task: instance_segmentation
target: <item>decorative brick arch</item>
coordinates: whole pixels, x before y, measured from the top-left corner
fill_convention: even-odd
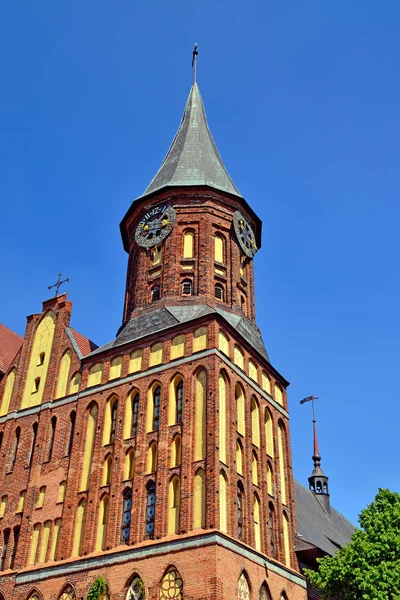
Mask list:
[[[146,590],[145,585],[143,579],[139,573],[135,572],[130,578],[127,585],[126,590],[126,595],[124,596],[124,600],[144,600],[146,596]]]
[[[58,595],[58,600],[76,600],[76,593],[73,587],[70,583],[67,583],[62,589],[62,590],[59,596]]]
[[[237,597],[238,600],[250,600],[250,585],[248,576],[245,570],[242,570],[238,580]]]
[[[170,565],[166,570],[161,581],[160,587],[160,591],[159,596],[160,600],[183,600],[183,580],[181,575],[177,568],[173,565]]]
[[[27,600],[43,600],[43,596],[42,595],[37,588],[33,588],[29,593],[27,596]]]

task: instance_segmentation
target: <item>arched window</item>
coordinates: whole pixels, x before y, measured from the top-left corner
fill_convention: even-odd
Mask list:
[[[289,520],[286,511],[284,511],[283,514],[283,530],[284,552],[284,556],[285,564],[290,567],[291,560],[290,559],[290,548],[289,525]]]
[[[243,507],[244,491],[243,486],[241,482],[239,482],[237,488],[237,507],[238,529],[238,537],[239,539],[243,539]]]
[[[282,390],[276,383],[274,388],[275,394],[275,398],[276,402],[283,406],[283,395]]]
[[[279,420],[278,427],[278,438],[279,460],[280,479],[281,491],[281,498],[282,504],[286,505],[287,503],[286,475],[286,455],[285,446],[286,438],[283,423]]]
[[[238,600],[250,600],[250,594],[249,585],[247,579],[247,578],[244,572],[242,572],[238,582],[238,597],[237,595]]]
[[[74,437],[76,418],[76,413],[77,412],[73,411],[70,414],[70,423],[68,441],[67,449],[67,453],[68,457],[70,455],[72,451],[72,446]]]
[[[64,502],[65,498],[66,490],[66,480],[60,482],[59,487],[57,501],[57,503],[61,503]]]
[[[25,504],[26,496],[26,490],[22,490],[20,493],[18,506],[17,509],[17,513],[23,512]]]
[[[98,410],[97,404],[93,404],[88,415],[86,433],[84,459],[81,480],[80,491],[86,491],[89,487],[90,478],[94,446],[97,422]]]
[[[68,382],[71,363],[71,357],[72,355],[70,350],[67,350],[63,356],[61,360],[58,377],[58,380],[56,394],[56,398],[60,398],[66,395],[67,387]]]
[[[110,365],[109,376],[109,380],[112,380],[120,377],[121,376],[122,364],[122,357],[117,357],[113,359],[112,358]]]
[[[46,521],[44,524],[41,542],[38,560],[38,563],[42,563],[46,562],[47,552],[50,534],[52,523],[51,521]]]
[[[219,234],[214,235],[214,260],[217,262],[224,264],[225,262],[225,241],[223,237]]]
[[[251,408],[251,413],[252,435],[252,442],[255,446],[260,447],[260,437],[259,414],[259,409],[258,404],[254,396],[251,399],[250,410]]]
[[[36,421],[32,426],[32,441],[29,456],[28,462],[28,466],[30,466],[32,462],[35,448],[37,435],[38,428],[38,424]]]
[[[236,440],[236,468],[237,472],[241,475],[243,475],[243,450],[242,445],[240,440]]]
[[[180,510],[180,480],[178,476],[174,476],[169,483],[169,499],[168,522],[168,534],[178,534],[180,530],[179,524]]]
[[[145,592],[145,587],[143,582],[139,576],[135,576],[130,586],[126,596],[126,600],[145,600],[146,595]]]
[[[252,484],[258,486],[258,459],[256,454],[253,450],[252,455]]]
[[[197,329],[196,329],[193,334],[193,352],[195,352],[203,350],[207,348],[208,338],[208,332],[207,327],[201,327]]]
[[[129,395],[126,400],[125,414],[124,427],[124,439],[128,439],[137,436],[139,416],[139,402],[140,398],[139,394],[137,390],[133,390]]]
[[[171,454],[171,468],[176,467],[181,465],[181,436],[178,434],[176,434],[173,439],[172,443]]]
[[[192,295],[193,293],[193,283],[191,279],[184,279],[182,283],[182,294],[185,295]]]
[[[236,384],[235,389],[236,408],[237,414],[237,430],[241,435],[245,435],[245,404],[244,393],[242,388],[240,384]]]
[[[10,466],[9,471],[13,471],[14,469],[15,464],[18,452],[20,437],[21,430],[19,426],[16,429],[15,433],[15,437],[13,449],[11,457]]]
[[[189,259],[194,257],[194,232],[190,230],[184,232],[183,247],[183,258],[189,258]]]
[[[4,570],[5,570],[5,562],[7,554],[10,535],[10,529],[8,528],[3,530],[3,546],[2,551],[0,557],[0,572]]]
[[[36,564],[37,560],[37,553],[39,541],[39,538],[41,530],[41,525],[39,524],[35,524],[33,528],[33,530],[31,540],[31,544],[29,560],[29,565],[33,565]],[[6,532],[8,530],[5,530],[4,535]]]
[[[125,464],[125,475],[124,479],[126,480],[133,479],[135,474],[135,451],[132,447],[127,451],[126,455]]]
[[[148,395],[148,401],[146,423],[146,428],[147,432],[156,431],[159,429],[160,412],[161,396],[161,386],[156,382],[150,387]]]
[[[266,452],[270,457],[274,457],[274,451],[273,428],[273,423],[272,416],[268,408],[265,409],[264,418],[265,439],[266,445]]]
[[[218,283],[216,284],[215,285],[215,298],[216,298],[224,302],[225,300],[225,290],[223,285],[219,283]]]
[[[182,422],[183,404],[184,394],[184,386],[183,381],[180,377],[176,377],[171,385],[171,390],[170,407],[171,411],[170,418],[170,425]]]
[[[160,600],[183,600],[183,582],[179,572],[174,568],[170,567],[164,576],[162,582],[160,592]]]
[[[146,516],[145,521],[145,537],[152,539],[154,538],[154,526],[155,514],[156,492],[156,487],[154,481],[151,481],[146,485],[147,493]]]
[[[45,499],[46,493],[46,486],[41,486],[39,489],[39,493],[37,499],[36,508],[40,508],[44,506]]]
[[[34,337],[29,364],[27,372],[25,389],[21,404],[21,408],[25,408],[31,406],[41,404],[46,381],[47,373],[50,360],[56,322],[56,315],[52,312],[48,312],[40,322],[37,327]]]
[[[220,531],[227,532],[228,523],[227,510],[227,503],[228,499],[227,494],[228,486],[226,477],[225,473],[221,470],[219,478],[219,493],[220,499],[219,497],[220,503],[219,509],[220,523]]]
[[[193,528],[205,528],[206,507],[205,504],[205,475],[204,470],[200,468],[196,473],[195,477],[194,486],[194,517]]]
[[[162,250],[161,246],[154,246],[151,250],[153,266],[161,263],[162,257]]]
[[[16,375],[16,369],[12,369],[7,377],[6,384],[0,410],[0,416],[6,415],[8,413]]]
[[[129,543],[130,535],[131,518],[132,500],[132,492],[130,488],[129,488],[124,491],[123,500],[123,512],[122,516],[121,537],[121,542],[127,544]]]
[[[97,530],[95,550],[102,550],[106,549],[106,533],[108,521],[109,509],[109,495],[104,495],[100,502],[100,509],[98,515],[98,521]]]
[[[272,600],[271,596],[267,588],[266,584],[263,584],[260,590],[259,600]]]
[[[108,454],[104,462],[103,473],[103,478],[102,485],[110,485],[111,481],[112,473],[112,458],[111,454]]]
[[[62,522],[61,518],[57,518],[54,522],[51,545],[49,556],[49,560],[55,560],[57,554],[58,548],[59,539],[61,524],[62,526]]]
[[[271,394],[271,385],[270,380],[267,374],[263,371],[262,372],[262,389],[268,393],[269,394]]]
[[[270,502],[268,506],[269,506],[269,535],[270,551],[272,558],[276,558],[275,532],[275,517],[273,504]]]
[[[140,371],[142,367],[142,359],[143,353],[142,349],[138,349],[138,350],[133,351],[130,356],[130,358],[128,370],[129,374]]]
[[[72,377],[70,381],[69,390],[69,394],[74,394],[79,392],[79,390],[81,382],[81,374],[77,371]]]
[[[102,380],[103,369],[103,365],[102,363],[98,363],[91,367],[89,373],[87,387],[90,387],[101,384]]]
[[[3,495],[1,499],[0,506],[0,516],[1,518],[5,516],[6,509],[8,500],[8,496],[7,495]]]
[[[273,473],[271,464],[268,460],[267,465],[267,480],[266,478],[267,484],[267,490],[268,494],[273,495],[274,495],[273,484]]]
[[[249,373],[249,377],[255,381],[257,384],[258,382],[258,369],[256,364],[250,358],[248,365]]]
[[[151,301],[153,302],[159,300],[161,295],[160,292],[160,286],[158,285],[154,286],[153,286],[151,290]]]
[[[206,402],[207,380],[206,371],[202,369],[196,374],[195,395],[195,446],[194,459],[195,461],[203,459],[206,457]]]
[[[255,493],[253,499],[253,512],[254,526],[255,546],[256,550],[261,551],[261,535],[260,512],[260,503],[257,495]]]
[[[118,412],[118,398],[115,396],[111,396],[108,400],[106,405],[105,414],[104,428],[103,433],[103,445],[114,443],[116,435],[117,420]]]
[[[226,442],[226,437],[227,433],[226,429],[227,411],[227,383],[224,374],[221,372],[219,376],[219,457],[221,462],[227,463]]]
[[[151,346],[150,351],[149,366],[154,366],[162,363],[163,359],[163,344],[161,343],[156,343]]]
[[[69,583],[67,586],[63,591],[59,598],[59,600],[76,600],[76,596],[75,592],[73,588]]]
[[[243,370],[244,370],[244,354],[242,350],[237,346],[235,344],[234,349],[234,363]]]
[[[47,457],[47,461],[50,461],[52,458],[52,456],[54,444],[56,429],[57,419],[54,415],[51,419],[51,423],[50,434],[48,449]]]
[[[219,350],[226,355],[229,356],[229,341],[227,336],[221,331],[219,331],[218,342],[219,346]]]
[[[147,473],[155,473],[157,469],[157,444],[154,440],[150,445],[148,450],[147,465]]]
[[[13,528],[13,544],[12,553],[10,559],[10,563],[9,568],[12,569],[14,568],[15,560],[18,548],[18,546],[20,535],[20,526],[18,525]],[[0,597],[1,599],[1,594]]]
[[[185,335],[179,335],[175,337],[174,337],[171,342],[171,347],[170,356],[171,360],[174,359],[184,356],[185,352]]]

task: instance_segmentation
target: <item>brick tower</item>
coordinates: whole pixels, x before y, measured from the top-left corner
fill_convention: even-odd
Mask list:
[[[99,349],[70,327],[71,305],[63,294],[44,302],[42,313],[29,317],[25,337],[0,384],[1,503],[0,508],[1,553],[0,600],[81,600],[93,584],[99,588],[99,597],[120,600],[226,600],[305,600],[305,580],[299,573],[293,545],[296,527],[285,379],[271,365],[255,319],[253,258],[261,244],[261,223],[229,177],[209,130],[198,86],[193,83],[178,131],[158,172],[143,195],[134,201],[120,224],[124,247],[129,256],[123,322],[115,340]]]

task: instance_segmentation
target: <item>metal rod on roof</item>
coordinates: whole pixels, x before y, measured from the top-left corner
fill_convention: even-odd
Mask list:
[[[197,43],[195,43],[194,46],[192,62],[192,67],[194,70],[194,83],[196,83],[197,79],[197,58],[198,52],[197,47]]]

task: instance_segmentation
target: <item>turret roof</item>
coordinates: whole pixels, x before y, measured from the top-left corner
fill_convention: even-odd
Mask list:
[[[208,126],[204,106],[197,83],[194,83],[190,91],[180,126],[160,168],[143,195],[147,195],[168,186],[192,186],[205,185],[242,197],[226,170]]]

